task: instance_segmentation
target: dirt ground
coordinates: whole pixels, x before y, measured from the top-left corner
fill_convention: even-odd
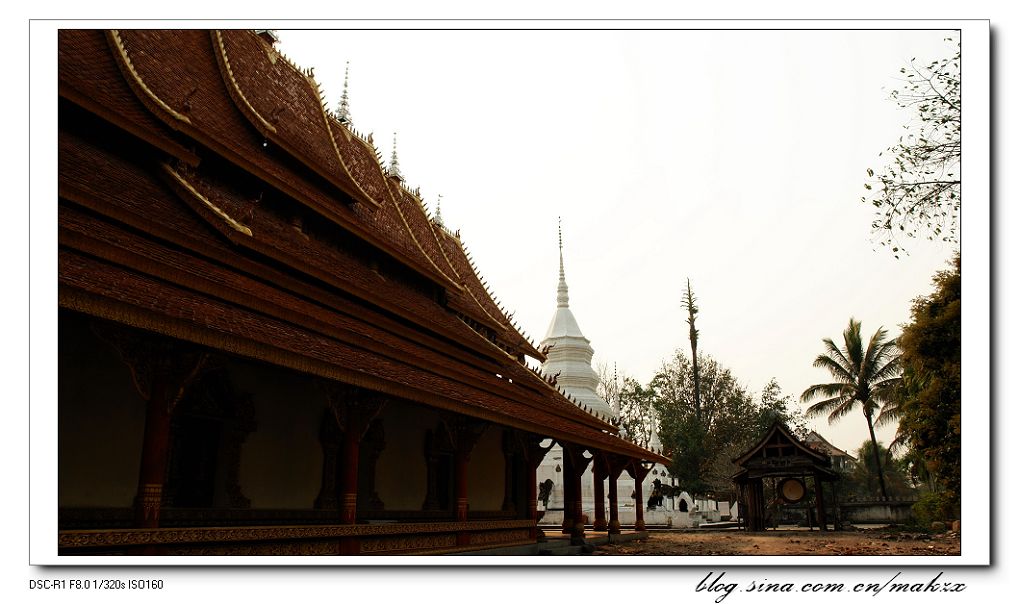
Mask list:
[[[829,532],[790,530],[768,531],[764,533],[748,533],[740,531],[652,531],[649,539],[645,540],[599,546],[593,555],[651,555],[698,556],[715,555],[730,556],[749,555],[772,556],[795,555],[833,555],[948,556],[961,555],[960,536],[952,532],[933,535],[920,533],[894,532],[887,529],[868,529],[851,531]]]

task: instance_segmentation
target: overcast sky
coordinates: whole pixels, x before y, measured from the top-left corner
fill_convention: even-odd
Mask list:
[[[865,336],[884,325],[894,338],[909,317],[910,300],[931,290],[931,275],[947,266],[952,246],[912,241],[911,255],[897,260],[871,236],[872,208],[860,202],[867,169],[882,166],[881,151],[895,142],[910,116],[887,97],[912,57],[923,63],[952,53],[945,31],[280,31],[280,49],[300,66],[313,68],[331,109],[336,107],[342,90],[345,61],[350,61],[350,109],[356,129],[371,134],[386,160],[396,131],[401,170],[433,210],[441,192],[444,223],[460,234],[490,286],[532,339],[540,342],[554,311],[558,271],[557,216],[562,217],[566,272],[573,311],[595,350],[595,362],[618,363],[619,371],[646,383],[677,348],[690,350],[681,297],[688,277],[699,302],[700,350],[724,363],[748,389],[758,393],[772,376],[795,399],[808,386],[831,377],[811,364],[828,336],[838,341],[851,316],[861,319]],[[814,425],[837,446],[854,451],[868,437],[864,418],[858,412],[829,427],[823,418]],[[878,433],[887,444],[893,428]]]

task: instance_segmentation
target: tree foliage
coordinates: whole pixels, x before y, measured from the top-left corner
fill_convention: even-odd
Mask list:
[[[941,271],[934,277],[935,291],[930,295],[917,298],[913,303],[910,323],[905,326],[899,341],[904,377],[901,387],[896,393],[895,408],[899,422],[897,441],[901,441],[921,458],[927,471],[941,489],[948,509],[958,509],[961,497],[961,258],[956,254],[951,270]]]
[[[652,405],[653,401],[652,392],[630,377],[625,377],[619,392],[620,418],[620,426],[630,440],[644,447],[648,446],[651,440],[651,431],[653,427]]]
[[[900,87],[891,92],[891,97],[900,107],[913,113],[913,118],[904,126],[905,132],[895,144],[882,153],[890,155],[889,163],[879,172],[868,169],[868,175],[872,180],[864,185],[870,193],[862,199],[876,208],[877,216],[871,225],[883,244],[890,246],[896,257],[904,250],[902,237],[913,238],[919,235],[932,240],[958,242],[958,222],[961,205],[961,48],[957,39],[947,38],[954,50],[949,57],[918,66],[915,58],[899,71],[903,78]]]
[[[801,401],[806,403],[817,398],[823,399],[807,408],[806,414],[809,418],[827,414],[829,423],[837,422],[857,408],[861,409],[866,419],[875,456],[879,448],[874,431],[875,416],[885,402],[891,400],[894,392],[901,381],[898,351],[894,340],[887,339],[887,331],[879,327],[864,348],[860,322],[850,317],[849,325],[843,333],[843,345],[840,349],[831,338],[824,338],[825,353],[817,356],[814,362],[814,367],[826,369],[835,381],[809,386],[801,396]],[[874,457],[883,496],[888,497],[884,482],[880,458]]]
[[[875,444],[869,440],[863,442],[856,453],[857,461],[844,476],[839,489],[845,499],[868,500],[881,496],[881,483],[882,477],[885,482],[888,495],[892,497],[905,497],[914,496],[917,492],[910,479],[908,464],[904,459],[893,458],[887,449],[878,443],[875,451]],[[878,459],[882,460],[881,468],[874,462]]]
[[[731,476],[738,470],[732,460],[753,445],[776,420],[804,429],[803,417],[790,405],[791,397],[783,394],[777,382],[772,379],[757,400],[736,378],[731,371],[710,356],[702,355],[698,365],[699,379],[699,397],[695,396],[693,361],[683,351],[677,351],[672,360],[665,364],[644,390],[660,417],[660,436],[667,454],[674,460],[669,470],[682,489],[698,495],[732,496]],[[700,402],[700,417],[697,413],[698,397]]]

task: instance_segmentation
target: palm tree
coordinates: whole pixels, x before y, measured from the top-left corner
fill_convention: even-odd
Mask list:
[[[859,405],[866,419],[875,456],[882,496],[887,499],[887,494],[881,462],[874,430],[874,416],[884,403],[891,400],[895,386],[901,381],[899,361],[900,356],[894,340],[887,339],[887,331],[880,327],[872,337],[864,350],[861,335],[861,323],[851,317],[848,328],[843,333],[844,347],[840,349],[829,337],[823,340],[827,352],[818,356],[813,363],[814,367],[827,369],[835,380],[831,383],[812,385],[801,394],[801,402],[807,403],[818,397],[824,398],[807,408],[806,417],[816,417],[826,413],[830,424],[840,420]]]

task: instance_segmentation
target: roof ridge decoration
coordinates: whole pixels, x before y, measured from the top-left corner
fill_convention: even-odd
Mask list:
[[[127,78],[129,86],[142,91],[145,97],[151,100],[161,109],[176,119],[190,125],[191,121],[187,116],[180,113],[175,110],[153,92],[143,80],[135,68],[118,30],[108,30],[108,38],[116,51],[114,55],[117,60],[132,77]]]
[[[165,163],[161,163],[163,170],[177,183],[186,190],[217,216],[226,222],[233,229],[250,237],[254,235],[250,228],[242,224],[227,214],[224,210],[213,204],[210,200],[197,190],[182,176],[172,167]]]
[[[396,193],[387,187],[387,192],[390,196],[391,200],[396,211],[407,232],[414,244],[432,267],[441,275],[458,291],[464,288],[448,275],[437,265],[432,257],[425,251],[406,218],[400,204],[396,198],[399,193],[399,188]],[[441,252],[441,246],[436,239],[436,246],[438,244]],[[434,230],[429,229],[432,233],[434,238]]]
[[[491,295],[487,288],[483,279],[471,256],[467,250],[466,246],[462,240],[457,240],[461,248],[475,277],[482,288],[491,298]],[[465,288],[471,297],[482,311],[487,316],[500,325],[505,327],[504,323],[497,318],[492,316],[480,301],[469,288]]]
[[[240,101],[239,106],[243,112],[250,114],[249,119],[253,118],[270,132],[276,133],[277,129],[256,110],[251,104],[240,88],[235,76],[226,50],[225,43],[219,30],[214,30],[214,36],[219,52],[217,56],[221,57],[222,61],[228,81],[228,91],[231,91],[231,97],[235,93]]]
[[[465,284],[458,282],[463,281],[463,277],[459,273],[453,265],[445,251],[442,244],[433,228],[428,228],[430,232],[438,250],[449,269],[456,279],[452,280],[458,287],[461,290],[466,288]],[[425,214],[426,220],[426,224],[432,224],[432,220],[428,220],[428,213],[420,194],[420,187],[415,193],[415,198],[418,202],[419,206]],[[395,137],[394,139],[394,154],[395,152]],[[445,230],[444,225],[440,224]],[[423,246],[421,251],[424,253]],[[441,202],[441,193],[439,197]]]
[[[352,121],[349,109],[348,84],[349,80],[349,61],[347,61],[345,71],[343,89],[336,114],[338,121],[344,124],[352,124]]]
[[[133,60],[129,51],[127,31],[133,35],[144,34],[164,34],[169,32],[153,30],[104,30],[103,34],[114,63],[125,84],[150,114],[168,127],[183,133],[243,168],[252,172],[287,194],[339,224],[354,224],[340,212],[331,210],[330,206],[335,204],[335,194],[300,178],[290,182],[297,175],[287,168],[274,169],[258,158],[250,156],[252,150],[239,150],[234,141],[225,139],[220,132],[208,129],[211,123],[195,122],[195,115],[183,115],[171,108],[170,96],[165,96],[165,92],[156,93],[160,74],[143,76],[138,64],[143,56],[148,62],[159,61],[153,53],[145,51],[145,39],[139,41],[143,48]],[[213,64],[193,66],[197,73],[182,73],[163,74],[178,81],[186,76],[215,78],[231,108],[231,116],[235,113],[240,126],[254,126],[249,117],[245,114],[231,95],[215,41],[208,30],[195,30],[187,33],[204,36],[208,42],[208,58]],[[252,135],[257,133],[260,145],[265,142],[264,130],[252,129]],[[260,41],[263,52],[276,53]],[[149,84],[148,76],[153,78],[153,85]],[[211,93],[219,94],[218,88]],[[173,52],[181,51],[176,47]]]
[[[494,306],[503,312],[503,318],[507,324],[491,315],[474,295],[469,288],[465,288],[484,313],[508,330],[514,330],[520,338],[533,348],[536,348],[530,338],[524,334],[522,329],[509,317],[505,315],[505,310],[487,286],[487,281],[483,280],[470,254],[467,250],[466,245],[458,235],[455,239],[459,245],[473,272],[475,277],[480,284]]]
[[[314,79],[314,68],[302,69],[289,60],[285,63],[300,74],[312,92],[317,94],[319,111],[321,115],[326,134],[340,168],[360,195],[354,199],[373,209],[378,209],[380,203],[369,194],[353,174],[336,144],[332,127],[329,122],[325,101],[320,87]],[[213,38],[217,62],[223,66],[224,79],[228,79],[227,88],[232,98],[237,94],[242,102],[238,104],[243,112],[250,120],[254,115],[256,124],[266,128],[269,134],[276,135],[278,130],[260,115],[247,100],[234,76],[223,35],[220,30],[213,30],[211,34]],[[319,174],[334,186],[343,191],[348,191],[326,165],[321,165],[320,161],[314,160],[297,151],[281,136],[274,136],[274,142],[292,156],[299,159],[315,172]]]

